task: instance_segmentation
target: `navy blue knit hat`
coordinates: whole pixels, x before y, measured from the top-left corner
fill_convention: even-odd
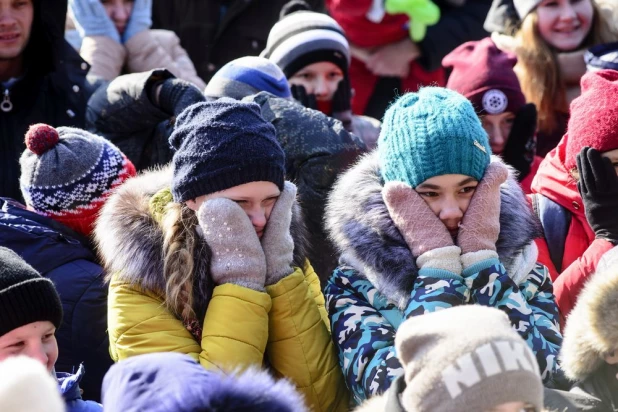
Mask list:
[[[177,118],[174,131],[170,137],[170,144],[176,151],[172,160],[174,172],[171,189],[175,202],[183,202],[250,182],[267,181],[276,184],[282,191],[285,172],[285,156],[283,150],[277,140],[275,128],[261,116],[260,106],[254,103],[240,102],[225,97],[215,101],[198,103],[189,107]]]

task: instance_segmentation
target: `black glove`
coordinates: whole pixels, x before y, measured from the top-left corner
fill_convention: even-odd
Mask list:
[[[336,91],[332,99],[332,117],[341,121],[344,127],[348,132],[352,131],[352,118],[351,104],[352,92],[350,83],[347,77],[344,77],[339,83]]]
[[[204,94],[193,84],[183,80],[175,78],[168,79],[160,83],[161,88],[158,97],[158,104],[161,109],[172,116],[177,116],[181,113],[188,107],[196,103],[206,101]],[[154,85],[156,90],[158,85]]]
[[[531,166],[534,160],[534,148],[531,152],[530,147],[534,145],[534,141],[537,123],[537,111],[536,107],[532,102],[523,106],[516,115],[504,152],[503,158],[508,164],[512,166],[519,172],[518,179],[520,182],[529,174]]]
[[[307,93],[305,88],[301,85],[291,85],[291,93],[295,100],[305,107],[312,109],[317,110],[317,101],[315,95]]]
[[[618,245],[618,177],[610,160],[602,157],[598,151],[592,148],[586,147],[577,155],[577,166],[580,177],[577,185],[584,204],[586,218],[594,232],[597,239],[604,239]]]

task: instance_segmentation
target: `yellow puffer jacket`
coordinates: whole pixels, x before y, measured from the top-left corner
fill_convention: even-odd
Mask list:
[[[278,377],[285,377],[293,382],[304,396],[308,406],[315,411],[347,411],[349,397],[328,329],[328,320],[318,278],[308,262],[303,271],[299,268],[263,293],[232,284],[216,286],[204,320],[201,344],[197,342],[181,322],[162,305],[162,299],[151,294],[141,292],[139,288],[111,279],[108,301],[108,322],[111,356],[116,361],[140,354],[171,351],[185,353],[195,358],[206,368],[230,371],[239,367],[262,366],[265,353],[270,366]]]
[[[203,320],[201,342],[197,341],[180,319],[166,308],[160,291],[162,272],[158,256],[162,232],[152,207],[159,185],[151,180],[165,180],[165,174],[159,171],[157,177],[146,180],[142,177],[129,180],[106,204],[97,225],[96,233],[97,243],[111,276],[108,299],[108,326],[111,356],[116,361],[140,354],[171,351],[185,353],[197,360],[206,368],[227,371],[253,366],[260,367],[268,365],[277,377],[284,377],[293,382],[304,396],[308,408],[317,411],[348,411],[349,396],[330,335],[328,318],[318,277],[307,260],[302,268],[296,267],[293,273],[261,292],[233,284],[215,286]]]

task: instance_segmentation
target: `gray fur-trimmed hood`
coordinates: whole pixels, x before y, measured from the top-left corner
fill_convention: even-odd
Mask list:
[[[377,153],[376,150],[360,159],[358,163],[339,178],[330,195],[326,210],[326,225],[329,235],[341,254],[341,263],[352,267],[369,280],[387,299],[401,307],[405,306],[418,270],[413,256],[402,236],[390,217],[382,196],[383,183],[381,178]],[[514,172],[510,169],[510,176],[501,188],[500,236],[497,243],[497,251],[501,261],[509,271],[509,275],[518,282],[531,270],[538,256],[538,251],[533,241],[542,234],[538,220],[531,209],[516,179]],[[491,161],[501,161],[496,156]]]
[[[618,349],[618,265],[618,246],[614,248],[605,254],[599,265],[597,271],[586,284],[578,297],[576,307],[569,313],[564,333],[564,338],[560,354],[561,366],[568,378],[579,381],[583,381],[596,371],[602,365],[605,356],[611,354]]]
[[[169,166],[162,169],[147,171],[126,181],[107,201],[102,210],[95,229],[95,236],[98,252],[105,266],[108,282],[113,275],[117,280],[136,286],[145,291],[164,296],[165,289],[163,249],[164,231],[151,211],[150,200],[155,194],[163,189],[170,187],[172,179],[172,168]],[[306,251],[306,234],[299,205],[294,203],[291,230],[295,244],[293,265],[302,267],[305,261]],[[196,266],[194,280],[196,285],[208,285],[212,283],[209,271],[211,251],[204,241]],[[198,304],[207,303],[209,291],[203,288],[193,300]]]

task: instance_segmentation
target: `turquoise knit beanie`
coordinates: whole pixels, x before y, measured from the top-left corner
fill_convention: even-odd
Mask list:
[[[407,183],[413,188],[432,177],[448,174],[461,174],[481,180],[490,161],[491,151],[486,133],[469,100],[456,92],[444,88],[426,87],[415,93],[409,93],[401,97],[388,108],[384,118],[378,144],[378,152],[382,177],[385,182],[396,181]]]

